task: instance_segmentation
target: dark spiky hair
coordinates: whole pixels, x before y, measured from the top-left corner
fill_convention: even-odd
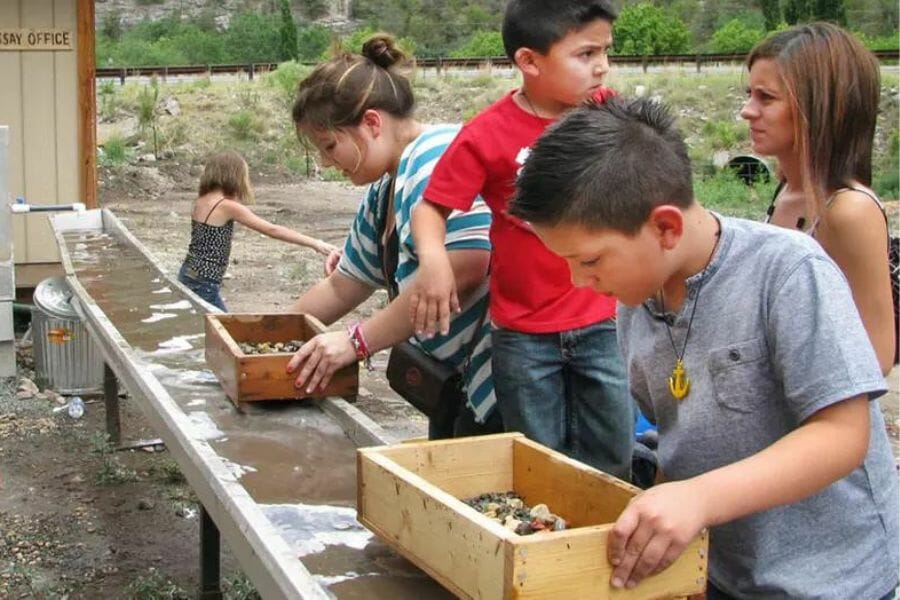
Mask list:
[[[525,47],[546,55],[551,46],[563,38],[571,31],[580,29],[599,19],[613,23],[617,16],[617,12],[613,5],[607,0],[511,0],[507,5],[502,26],[502,37],[505,51],[511,60],[515,61],[516,50]]]
[[[646,99],[630,100],[615,98],[602,104],[588,104],[571,112],[545,132],[533,148],[517,180],[517,192],[508,210],[511,215],[539,225],[577,224],[596,229],[613,229],[629,234],[635,234],[646,221],[651,211],[659,205],[670,204],[686,208],[693,202],[691,171],[686,145],[674,124],[674,118],[664,105]]]

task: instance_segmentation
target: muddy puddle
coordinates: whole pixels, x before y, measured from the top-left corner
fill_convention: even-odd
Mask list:
[[[65,233],[66,249],[81,284],[99,306],[139,358],[191,421],[194,439],[208,441],[311,572],[339,598],[439,598],[452,596],[411,564],[394,554],[356,521],[355,446],[338,425],[310,401],[278,401],[249,404],[241,414],[226,397],[204,361],[204,321],[202,312],[133,246],[103,232],[77,231]]]

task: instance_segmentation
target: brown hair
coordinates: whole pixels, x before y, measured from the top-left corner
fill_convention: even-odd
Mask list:
[[[411,117],[414,107],[414,98],[410,81],[399,72],[399,68],[412,63],[407,56],[397,45],[393,37],[387,34],[379,33],[372,36],[364,44],[360,55],[345,52],[315,68],[312,73],[299,84],[292,110],[293,120],[296,126],[308,126],[328,130],[359,125],[366,110],[378,109],[400,118]]]
[[[773,34],[751,50],[746,62],[749,70],[758,59],[772,59],[777,65],[790,103],[794,124],[795,149],[800,159],[802,188],[808,204],[807,214],[817,217],[821,214],[828,192],[846,186],[852,179],[871,186],[871,158],[880,91],[880,74],[877,59],[853,35],[837,26],[826,23],[810,23]]]
[[[217,190],[221,192],[227,197],[237,200],[246,205],[254,204],[255,200],[249,177],[249,169],[245,160],[237,153],[233,151],[224,151],[211,156],[207,161],[199,183],[198,195],[202,196]]]

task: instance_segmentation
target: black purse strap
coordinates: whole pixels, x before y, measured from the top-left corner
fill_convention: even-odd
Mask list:
[[[395,279],[395,275],[399,260],[399,236],[395,224],[384,244],[378,243],[378,251],[384,277],[387,288],[389,300],[393,301],[399,294],[399,287]],[[466,356],[463,364],[462,373],[467,372],[471,364],[471,360],[478,340],[478,335],[484,324],[489,310],[488,302],[481,314],[475,329],[467,345]],[[388,193],[388,197],[383,201],[384,209],[379,221],[380,239],[384,239],[384,233],[387,222],[387,210],[392,203],[394,192],[394,179],[392,179]]]

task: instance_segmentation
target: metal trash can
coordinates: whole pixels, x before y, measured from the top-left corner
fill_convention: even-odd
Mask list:
[[[81,394],[101,392],[103,384],[103,358],[71,304],[72,293],[63,277],[51,277],[39,283],[33,294],[34,308],[32,312],[32,331],[35,368],[38,377],[46,381],[48,386],[61,394]]]

